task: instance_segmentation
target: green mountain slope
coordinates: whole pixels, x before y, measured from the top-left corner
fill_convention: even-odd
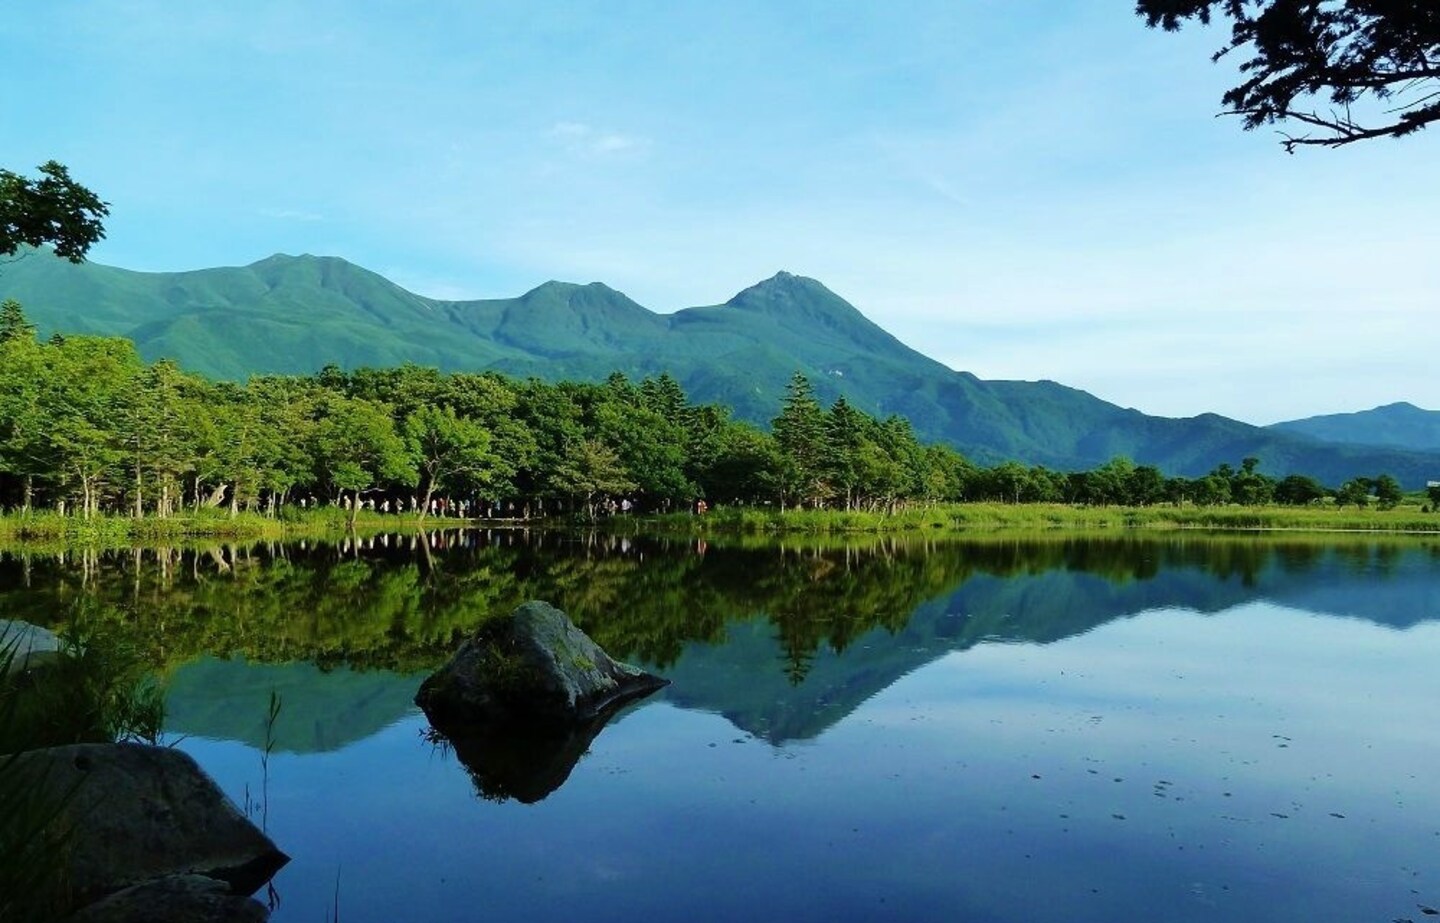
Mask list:
[[[35,252],[0,271],[0,298],[16,297],[45,334],[57,331],[129,336],[148,360],[170,356],[189,369],[228,379],[259,373],[311,373],[331,363],[347,368],[415,363],[450,371],[492,369],[515,375],[599,380],[616,370],[637,377],[669,371],[698,400],[725,403],[740,417],[765,424],[777,411],[787,382],[797,369],[810,377],[822,401],[842,396],[873,415],[905,415],[922,438],[949,442],[982,463],[1012,459],[1064,469],[1089,468],[1121,453],[1174,474],[1195,475],[1254,454],[1269,473],[1307,472],[1333,484],[1356,475],[1393,474],[1409,487],[1440,476],[1440,444],[1383,446],[1333,445],[1280,427],[1263,429],[1210,414],[1182,420],[1147,416],[1053,382],[987,381],[949,369],[904,345],[817,281],[783,272],[716,305],[657,315],[603,284],[546,283],[517,298],[460,302],[431,300],[409,292],[376,274],[337,258],[276,255],[247,266],[174,273],[140,273],[92,264],[75,265]]]
[[[1381,446],[1422,451],[1440,451],[1440,411],[1425,410],[1407,402],[1399,402],[1360,412],[1318,416],[1273,424],[1269,429],[1278,432],[1308,436],[1325,441],[1368,446]]]

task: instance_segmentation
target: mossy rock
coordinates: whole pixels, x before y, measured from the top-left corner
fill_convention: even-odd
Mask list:
[[[632,666],[613,660],[560,610],[544,602],[531,601],[504,617],[486,622],[466,641],[446,665],[423,682],[415,700],[442,733],[477,726],[564,730],[608,713],[612,708],[666,685],[667,681]]]

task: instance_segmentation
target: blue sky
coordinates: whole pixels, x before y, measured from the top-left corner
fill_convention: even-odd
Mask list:
[[[1174,36],[1145,29],[1127,0],[1002,0],[642,2],[248,2],[244,4],[79,0],[15,5],[0,22],[8,95],[0,116],[4,167],[25,172],[53,157],[112,204],[108,239],[90,253],[94,261],[149,271],[246,264],[275,252],[341,255],[425,295],[453,298],[514,296],[547,279],[606,282],[658,312],[718,302],[782,268],[819,279],[907,343],[951,366],[988,378],[1053,379],[1147,412],[1179,416],[1211,411],[1258,423],[1404,400],[1440,408],[1440,376],[1430,374],[1440,276],[1439,136],[1285,155],[1275,136],[1214,115],[1234,70],[1208,60],[1224,34],[1195,29]]]

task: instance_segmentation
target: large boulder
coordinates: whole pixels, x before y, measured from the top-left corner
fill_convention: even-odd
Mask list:
[[[136,884],[176,875],[199,875],[222,882],[232,894],[252,894],[289,860],[265,834],[248,821],[190,756],[178,750],[132,743],[72,745],[22,752],[7,771],[6,783],[25,785],[37,802],[54,805],[56,830],[66,837],[68,880],[76,898],[86,903]]]
[[[61,645],[60,639],[51,631],[23,621],[0,619],[0,676],[34,669],[59,656]]]
[[[519,607],[507,616],[486,622],[466,641],[446,665],[423,682],[415,699],[435,727],[447,735],[456,728],[550,730],[563,733],[597,718],[606,718],[626,702],[650,694],[669,682],[635,667],[614,661],[561,611],[545,602],[531,601]]]

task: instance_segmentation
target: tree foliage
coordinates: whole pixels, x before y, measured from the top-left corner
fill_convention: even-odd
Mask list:
[[[1283,143],[1289,152],[1302,145],[1340,146],[1373,138],[1406,136],[1440,118],[1440,5],[1430,0],[1138,0],[1136,11],[1150,26],[1175,31],[1190,19],[1205,24],[1220,16],[1231,21],[1230,39],[1213,57],[1245,56],[1238,67],[1243,80],[1224,94],[1222,104],[1241,118],[1247,130],[1274,123],[1298,123],[1308,133],[1286,134]]]
[[[0,305],[0,510],[45,507],[88,517],[101,512],[163,517],[211,506],[279,515],[298,500],[344,506],[353,520],[359,507],[430,512],[432,499],[483,516],[524,516],[559,512],[597,516],[607,513],[688,509],[693,502],[885,512],[940,502],[1063,503],[1104,506],[1324,503],[1330,494],[1316,480],[1296,475],[1277,481],[1252,456],[1196,479],[1166,477],[1159,469],[1119,456],[1089,471],[1062,472],[1012,461],[981,468],[946,445],[922,445],[906,418],[877,419],[842,398],[824,407],[803,375],[796,375],[771,433],[734,419],[724,406],[692,404],[674,379],[663,376],[634,383],[617,373],[603,383],[517,381],[493,374],[448,374],[413,366],[347,372],[332,366],[313,376],[256,376],[243,385],[190,375],[168,360],[146,365],[128,340],[88,336],[55,337],[39,342],[19,304]],[[1391,506],[1401,501],[1399,482],[1383,474],[1355,481],[1335,502]]]
[[[0,255],[13,255],[22,247],[52,246],[57,255],[76,263],[81,262],[91,246],[104,237],[103,220],[108,214],[108,205],[92,192],[72,179],[64,165],[52,160],[38,167],[40,179],[34,180],[8,170],[0,169]]]

